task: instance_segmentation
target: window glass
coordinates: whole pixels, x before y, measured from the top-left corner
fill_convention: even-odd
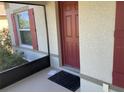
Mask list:
[[[32,45],[32,38],[30,29],[29,18],[28,11],[24,11],[17,14],[18,27],[18,29],[20,36],[19,34],[20,38],[20,44],[29,45],[33,46]]]
[[[18,16],[19,28],[20,29],[29,29],[29,18],[28,11],[23,11],[25,12],[18,13],[17,18]]]
[[[22,44],[25,44],[32,45],[32,39],[30,31],[20,31],[21,41]]]

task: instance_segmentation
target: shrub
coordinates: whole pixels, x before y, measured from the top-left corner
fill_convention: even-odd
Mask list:
[[[0,31],[0,48],[5,50],[9,52],[13,52],[12,51],[11,38],[10,39],[9,30],[4,28],[2,29],[4,30]]]
[[[26,63],[26,61],[22,59],[22,58],[19,54],[15,53],[13,53],[12,44],[11,46],[11,41],[9,33],[7,29],[3,29],[3,31],[0,31],[0,71],[2,71],[16,66]]]

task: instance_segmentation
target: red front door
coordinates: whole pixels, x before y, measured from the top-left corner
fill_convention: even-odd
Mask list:
[[[59,2],[59,6],[60,18],[60,27],[61,33],[60,31],[61,36],[62,52],[62,57],[63,65],[67,65],[75,68],[80,68],[79,61],[79,34],[78,25],[79,27],[78,22],[78,2],[74,2],[70,1],[71,2],[67,1],[69,2],[64,1],[66,2]]]

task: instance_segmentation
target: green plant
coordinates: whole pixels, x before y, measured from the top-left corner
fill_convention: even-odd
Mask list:
[[[0,71],[1,71],[12,68],[13,67],[26,63],[26,61],[22,59],[22,57],[20,55],[16,54],[10,54],[6,53],[2,50],[0,50]]]
[[[9,34],[9,30],[5,28],[4,27],[2,31],[0,31],[0,48],[5,50],[9,52],[12,52],[12,48],[10,35]]]
[[[15,53],[13,53],[13,50],[11,45],[11,41],[8,30],[4,29],[2,30],[4,31],[0,31],[0,71],[1,71],[12,68],[13,67],[26,63],[25,59],[24,61],[23,59],[19,54]]]

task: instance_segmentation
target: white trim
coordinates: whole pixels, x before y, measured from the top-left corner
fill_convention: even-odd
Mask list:
[[[63,66],[62,57],[62,49],[61,40],[60,27],[60,20],[59,11],[59,7],[58,2],[55,2],[55,8],[56,18],[57,30],[57,34],[58,44],[58,48],[59,62],[59,67],[62,67]]]
[[[20,44],[20,47],[24,48],[22,47],[26,48],[33,49],[33,46],[32,45]]]
[[[13,13],[18,14],[16,13],[27,11],[29,8],[29,6],[25,6],[23,7],[22,7],[13,11]]]
[[[30,29],[17,29],[20,31],[30,31]]]

